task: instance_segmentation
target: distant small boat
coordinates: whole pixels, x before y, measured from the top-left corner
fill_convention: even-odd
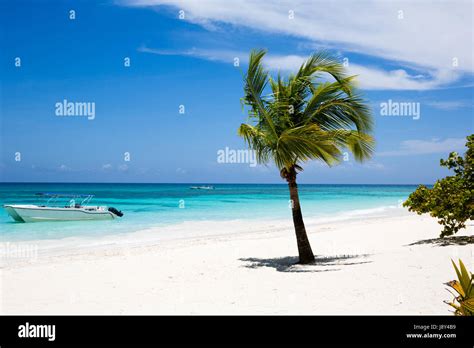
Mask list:
[[[191,186],[190,189],[206,190],[213,190],[214,188],[213,186],[207,185],[205,186]]]
[[[108,220],[123,216],[122,212],[112,207],[100,206],[93,206],[87,205],[95,195],[62,194],[52,193],[39,193],[38,196],[47,198],[45,205],[19,205],[7,204],[3,206],[7,212],[15,221],[22,222],[57,221],[97,220]],[[64,206],[53,206],[58,198],[69,198],[68,204]],[[76,199],[80,199],[80,203],[76,203]]]

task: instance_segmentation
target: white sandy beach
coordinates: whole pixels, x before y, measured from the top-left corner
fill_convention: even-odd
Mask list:
[[[443,301],[452,299],[443,283],[456,278],[450,260],[460,258],[472,269],[474,265],[473,245],[453,245],[441,246],[435,243],[411,244],[423,240],[437,238],[441,229],[434,218],[404,213],[388,217],[376,217],[324,223],[306,223],[317,263],[309,266],[292,265],[297,259],[296,243],[290,219],[286,225],[258,223],[216,222],[200,227],[226,232],[218,235],[157,239],[141,237],[159,235],[159,230],[132,234],[96,248],[62,249],[61,253],[40,253],[32,259],[3,262],[1,278],[1,314],[432,314],[451,315],[449,308]],[[473,235],[473,226],[457,234],[463,236]],[[184,225],[179,227],[192,229],[200,226]]]

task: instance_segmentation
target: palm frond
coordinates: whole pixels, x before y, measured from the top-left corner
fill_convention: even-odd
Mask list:
[[[330,53],[326,51],[320,51],[310,56],[310,58],[302,65],[297,74],[296,77],[298,79],[302,78],[303,80],[312,79],[319,77],[321,72],[329,74],[338,82],[344,80],[346,77],[345,69],[343,65],[334,57]],[[349,90],[345,92],[350,92]]]
[[[305,125],[299,127],[291,128],[286,130],[280,135],[274,155],[276,163],[280,168],[292,166],[300,161],[305,161],[314,159],[321,160],[330,165],[340,162],[341,152],[336,145],[331,134],[322,130],[317,125]]]
[[[361,132],[371,132],[373,125],[370,109],[366,105],[363,99],[357,94],[353,92],[349,95],[340,91],[343,85],[349,86],[354,77],[353,75],[339,82],[321,84],[314,92],[312,96],[309,100],[305,109],[304,118],[306,122],[315,122],[320,125],[323,129],[355,128]]]
[[[310,160],[319,160],[331,165],[339,163],[342,151],[346,149],[352,152],[357,162],[369,159],[374,149],[374,139],[370,134],[373,127],[371,112],[362,97],[358,94],[354,85],[355,76],[346,76],[344,66],[326,52],[316,53],[307,60],[294,75],[290,75],[284,79],[280,74],[274,80],[263,67],[262,60],[266,51],[258,50],[251,53],[248,71],[245,77],[244,104],[250,106],[251,124],[241,124],[238,133],[257,154],[258,161],[263,164],[272,159],[280,170],[293,168],[300,163]],[[316,82],[322,73],[330,74],[337,81],[331,82]],[[270,85],[271,93],[263,96],[266,85]]]
[[[374,145],[375,143],[373,137],[368,134],[357,131],[351,130],[337,130],[335,131],[331,131],[329,132],[341,148],[347,148],[354,156],[355,160],[361,162],[366,160],[370,158],[374,150]]]
[[[261,131],[255,127],[251,125],[245,124],[241,124],[238,130],[238,135],[244,138],[250,149],[255,151],[256,155],[257,162],[261,164],[265,164],[269,162],[271,148],[267,140],[267,134]]]
[[[262,118],[261,121],[265,121],[268,127],[276,134],[275,127],[271,118],[267,111],[267,110],[261,96],[268,82],[268,73],[264,68],[261,61],[266,52],[265,50],[253,50],[250,55],[249,65],[247,73],[245,77],[245,83],[244,90],[245,94],[244,99],[245,103],[251,107],[253,116]]]

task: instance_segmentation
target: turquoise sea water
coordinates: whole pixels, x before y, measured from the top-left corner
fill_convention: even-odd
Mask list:
[[[40,204],[35,192],[53,192],[87,194],[93,194],[97,197],[90,204],[112,206],[124,212],[124,218],[108,221],[18,223],[13,221],[2,208],[0,214],[0,230],[2,241],[12,241],[46,239],[56,239],[83,236],[90,237],[129,232],[146,229],[150,227],[168,225],[183,222],[208,220],[291,219],[291,213],[289,209],[289,193],[286,185],[234,184],[214,184],[214,190],[193,190],[189,188],[195,184],[34,184],[0,184],[0,204]],[[397,206],[417,187],[412,185],[303,185],[299,186],[302,207],[305,218],[332,217],[352,211]]]

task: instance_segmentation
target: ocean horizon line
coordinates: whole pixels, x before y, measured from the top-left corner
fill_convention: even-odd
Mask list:
[[[5,184],[69,184],[73,185],[86,184],[90,185],[93,184],[103,184],[126,185],[280,185],[287,186],[288,184],[283,182],[281,183],[261,183],[229,182],[32,182],[9,181],[1,182],[0,180],[0,185]],[[383,183],[310,183],[298,183],[298,185],[310,185],[333,186],[416,186],[420,185],[431,186],[435,183],[389,183],[391,184]]]

